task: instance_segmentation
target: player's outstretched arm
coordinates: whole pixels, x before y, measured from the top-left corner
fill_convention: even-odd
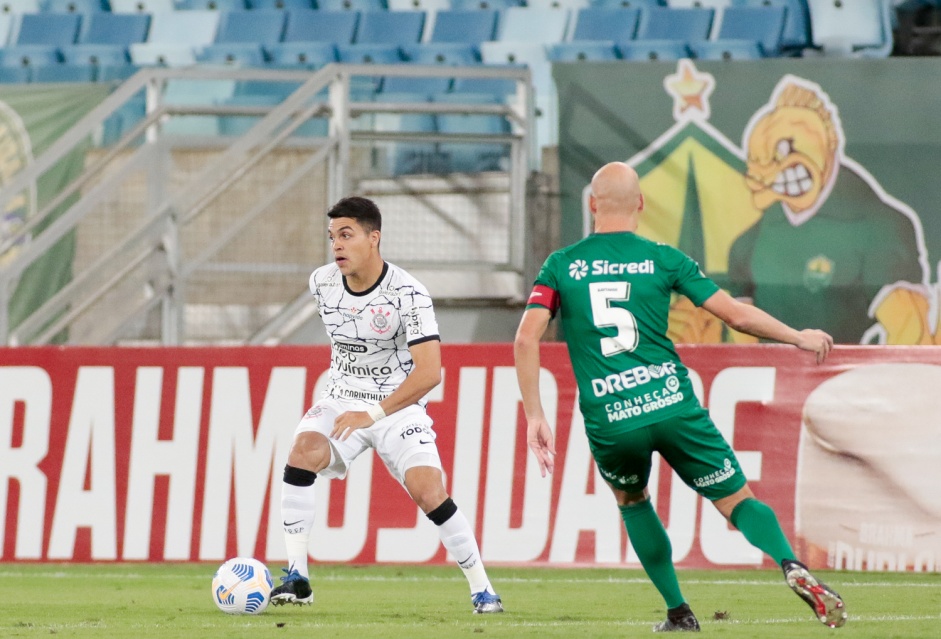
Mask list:
[[[825,332],[817,329],[806,329],[799,331],[787,325],[755,306],[743,303],[731,297],[727,292],[719,290],[704,302],[702,306],[735,330],[763,339],[768,339],[793,345],[803,350],[815,352],[817,363],[823,363],[833,346],[833,338]]]
[[[526,309],[517,331],[514,346],[515,365],[525,413],[527,418],[527,443],[539,462],[542,477],[553,472],[555,451],[553,433],[547,422],[542,404],[539,385],[540,365],[540,341],[545,332],[551,317],[549,310],[541,308]]]

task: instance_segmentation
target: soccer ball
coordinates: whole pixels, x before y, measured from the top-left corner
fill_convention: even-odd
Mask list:
[[[229,614],[260,614],[267,608],[273,583],[270,572],[264,564],[253,558],[237,557],[228,560],[219,567],[212,579],[212,597],[217,607],[222,611]]]

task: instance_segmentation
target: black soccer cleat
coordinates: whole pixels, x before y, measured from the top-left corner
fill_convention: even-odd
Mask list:
[[[700,632],[700,626],[697,619],[687,603],[683,603],[681,606],[668,610],[668,615],[666,620],[653,626],[653,632]]]
[[[843,627],[848,618],[842,598],[825,584],[817,580],[810,572],[806,566],[796,560],[784,560],[781,565],[787,582],[791,589],[811,607],[819,621],[831,628]]]
[[[284,605],[290,603],[296,605],[311,604],[313,601],[313,593],[308,579],[304,577],[295,569],[292,566],[290,569],[286,568],[281,570],[287,574],[279,578],[284,583],[271,591],[270,596],[270,604],[277,606]]]

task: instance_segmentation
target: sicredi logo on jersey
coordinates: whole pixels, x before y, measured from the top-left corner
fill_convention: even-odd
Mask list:
[[[591,275],[600,275],[641,274],[651,274],[655,272],[655,266],[653,260],[648,259],[641,262],[630,262],[626,263],[610,262],[607,260],[594,260],[591,264]],[[588,273],[588,265],[584,260],[578,259],[571,263],[569,267],[569,273],[572,278],[579,280],[585,277]]]

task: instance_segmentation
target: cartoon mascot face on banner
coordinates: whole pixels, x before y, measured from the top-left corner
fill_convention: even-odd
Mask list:
[[[835,109],[811,88],[791,78],[780,86],[767,111],[759,113],[746,138],[747,162],[746,184],[752,192],[753,200],[757,208],[763,210],[778,202],[783,202],[793,212],[800,213],[812,209],[825,195],[836,176],[843,147],[842,132]]]

